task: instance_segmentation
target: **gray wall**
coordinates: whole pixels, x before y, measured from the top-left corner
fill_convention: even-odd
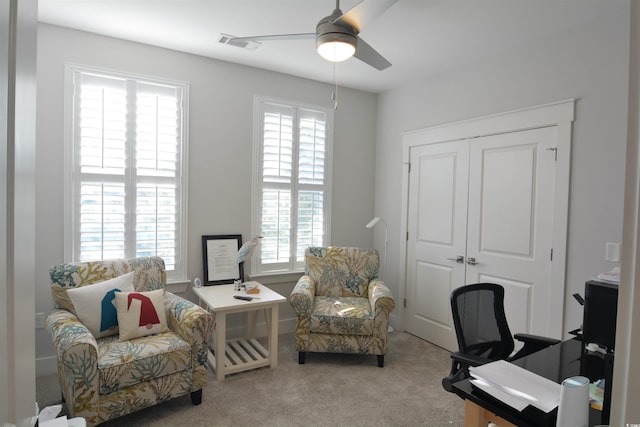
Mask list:
[[[544,104],[571,98],[577,99],[573,131],[564,332],[580,327],[582,319],[582,309],[571,296],[575,292],[583,293],[584,282],[596,274],[610,269],[615,265],[605,261],[605,242],[621,242],[626,138],[629,41],[629,8],[627,0],[611,2],[610,13],[593,22],[530,42],[517,48],[460,68],[391,90],[378,96],[378,105],[375,212],[389,221],[389,277],[399,277],[399,256],[403,232],[400,228],[402,167],[402,132]],[[404,285],[389,281],[395,296],[404,297]],[[401,304],[393,313],[395,325],[402,323],[403,311]],[[376,232],[375,246],[381,249],[383,236]]]
[[[189,279],[202,275],[201,235],[241,233],[246,240],[250,236],[253,129],[253,97],[257,95],[331,107],[332,86],[286,75],[86,33],[40,24],[38,28],[38,63],[36,221],[36,312],[48,312],[52,306],[48,280],[48,267],[65,261],[63,253],[63,155],[64,133],[64,66],[67,62],[190,82],[189,128],[188,265]],[[340,107],[334,116],[334,145],[332,223],[332,245],[372,246],[373,233],[363,226],[371,219],[374,200],[374,183],[376,99],[375,94],[340,88]],[[36,352],[38,375],[50,372],[56,358],[46,330],[36,330]],[[294,284],[289,280],[270,280],[272,288],[286,296]],[[281,306],[281,320],[291,327],[293,314],[286,303]],[[232,318],[229,323],[231,328],[241,326],[242,319]],[[184,296],[195,299],[191,291],[187,290]]]

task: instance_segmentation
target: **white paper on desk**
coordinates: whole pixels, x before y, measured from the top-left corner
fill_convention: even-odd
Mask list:
[[[469,369],[470,373],[474,378],[482,380],[492,388],[500,390],[501,393],[505,393],[545,412],[549,412],[558,406],[560,395],[561,385],[518,366],[503,360],[500,360],[477,367],[473,367]],[[501,397],[493,395],[499,399]]]
[[[471,379],[470,382],[475,386],[479,388],[497,399],[514,408],[519,411],[524,410],[529,404],[529,403],[503,391],[491,385],[480,379]]]

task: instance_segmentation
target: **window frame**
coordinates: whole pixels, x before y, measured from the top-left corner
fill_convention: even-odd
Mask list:
[[[188,203],[188,172],[189,86],[187,82],[102,68],[70,63],[65,63],[64,104],[64,136],[63,185],[64,216],[63,225],[64,234],[63,249],[65,260],[79,261],[78,239],[80,215],[79,216],[80,177],[76,175],[76,166],[79,162],[79,138],[76,142],[77,130],[75,81],[76,75],[84,73],[125,80],[127,87],[132,82],[174,87],[182,93],[180,124],[177,168],[176,179],[176,237],[174,270],[167,270],[167,283],[174,283],[188,280],[187,272],[188,262],[188,217],[187,213]],[[136,258],[136,249],[131,243],[135,230],[135,213],[130,210],[126,214],[127,221],[134,221],[132,226],[125,231],[125,258]],[[136,182],[147,182],[144,176],[139,180],[131,179],[131,187],[135,188]],[[127,156],[126,167],[129,172],[133,170],[130,166],[131,158]],[[135,147],[127,146],[127,153],[135,151]]]
[[[262,104],[272,105],[277,108],[294,109],[296,113],[294,119],[299,118],[298,110],[303,110],[322,114],[326,117],[325,126],[325,163],[323,191],[323,216],[324,220],[323,233],[324,246],[330,245],[331,237],[332,187],[334,109],[292,101],[256,95],[254,99],[254,112],[253,127],[254,135],[253,160],[252,213],[251,236],[260,235],[262,228],[261,220],[262,214],[262,182],[263,136],[261,132],[263,128]],[[290,245],[290,262],[274,264],[281,267],[273,268],[267,268],[268,264],[260,263],[261,245],[257,246],[251,261],[250,276],[267,276],[291,273],[299,273],[304,271],[304,260],[296,262],[297,236],[297,220],[291,229],[291,236],[295,242]],[[291,188],[296,187],[292,194],[297,194],[300,187],[304,189],[305,185],[298,182],[298,175],[291,177]],[[293,163],[298,161],[299,140],[293,156]],[[296,212],[298,200],[292,197],[290,202],[296,204]],[[298,124],[295,124],[299,136]],[[298,169],[297,164],[294,169]]]

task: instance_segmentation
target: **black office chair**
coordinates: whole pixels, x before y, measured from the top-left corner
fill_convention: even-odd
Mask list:
[[[560,340],[520,333],[512,336],[507,323],[504,307],[504,289],[501,285],[489,283],[479,283],[460,287],[451,292],[451,303],[454,325],[458,343],[459,351],[451,354],[452,362],[451,373],[441,381],[444,389],[451,392],[453,383],[469,377],[469,367],[479,366],[497,360],[514,360],[560,342]],[[512,356],[515,347],[513,337],[525,344],[516,354]]]

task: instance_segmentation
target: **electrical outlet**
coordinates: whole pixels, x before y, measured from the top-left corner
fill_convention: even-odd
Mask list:
[[[607,261],[614,262],[620,262],[620,243],[614,242],[606,242],[605,260]]]
[[[45,317],[44,313],[36,313],[35,316],[35,328],[38,329],[44,329],[45,327]]]

